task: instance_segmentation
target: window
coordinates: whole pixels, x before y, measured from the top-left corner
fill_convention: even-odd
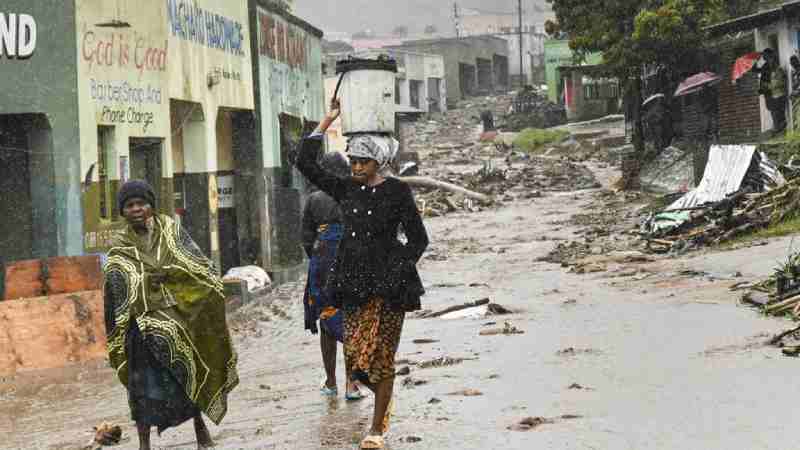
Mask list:
[[[98,156],[96,168],[98,176],[99,215],[101,219],[111,219],[113,212],[117,209],[112,207],[112,195],[109,176],[109,148],[113,142],[113,127],[103,126],[99,126],[97,132],[97,142]]]
[[[401,104],[401,83],[399,79],[395,79],[395,102],[397,105]]]

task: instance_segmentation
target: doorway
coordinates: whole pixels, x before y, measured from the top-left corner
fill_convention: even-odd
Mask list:
[[[130,179],[134,179],[143,180],[147,182],[153,187],[156,198],[156,208],[160,211],[165,210],[169,210],[172,205],[168,205],[162,204],[161,198],[162,164],[162,139],[158,138],[130,138],[129,145]]]
[[[429,112],[441,112],[441,99],[442,95],[440,85],[441,80],[438,78],[428,78],[428,94]]]
[[[33,223],[30,166],[30,149],[28,135],[26,131],[28,127],[23,116],[7,116],[0,118],[0,190],[3,194],[0,200],[0,230],[5,238],[0,240],[0,261],[5,262],[28,259],[32,258],[33,236]]]
[[[461,94],[461,98],[463,99],[474,94],[476,83],[476,70],[474,65],[459,63],[459,81]]]

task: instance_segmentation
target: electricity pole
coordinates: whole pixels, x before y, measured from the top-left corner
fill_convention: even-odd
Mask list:
[[[456,37],[459,38],[460,36],[460,28],[459,17],[458,6],[457,2],[454,2],[454,17],[455,29]]]
[[[524,69],[524,65],[523,61],[524,57],[523,44],[523,19],[522,0],[518,0],[519,26],[519,52],[520,74],[520,87],[524,87],[525,83]]]

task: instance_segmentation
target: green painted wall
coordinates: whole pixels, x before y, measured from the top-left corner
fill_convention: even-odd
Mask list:
[[[560,94],[563,90],[563,80],[559,72],[558,67],[576,65],[573,59],[573,52],[569,46],[569,41],[565,40],[550,40],[545,42],[544,46],[545,56],[545,73],[546,83],[548,87],[548,98],[553,102],[560,102]],[[594,65],[602,63],[602,54],[595,53],[588,56],[582,65]]]
[[[31,197],[33,201],[33,225],[35,236],[31,256],[78,255],[83,254],[80,155],[76,57],[75,5],[73,1],[31,0],[4,0],[0,6],[0,12],[32,15],[37,26],[35,53],[27,59],[18,59],[0,55],[0,89],[3,93],[0,103],[0,114],[46,113],[46,125],[50,130],[49,136],[31,136],[37,152],[32,173],[37,179],[31,182]],[[2,229],[4,222],[0,217],[0,233],[6,237],[11,230]]]
[[[325,99],[322,66],[322,32],[299,19],[275,9],[262,0],[251,0],[252,13],[251,26],[258,39],[253,39],[256,93],[257,118],[260,137],[260,151],[264,195],[253,199],[261,202],[263,212],[260,236],[261,261],[266,269],[274,274],[284,272],[302,263],[304,259],[300,241],[300,216],[306,193],[306,184],[302,177],[287,161],[287,150],[294,148],[303,131],[322,119],[325,113]],[[253,192],[261,193],[261,187]]]

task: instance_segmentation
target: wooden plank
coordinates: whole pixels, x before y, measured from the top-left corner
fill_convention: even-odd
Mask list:
[[[97,290],[102,290],[103,278],[102,270],[100,264],[100,260],[98,256],[83,256],[79,257],[65,257],[51,258],[47,260],[49,275],[47,283],[48,289],[48,295],[61,294]]]
[[[6,300],[38,297],[43,296],[64,294],[102,289],[103,277],[98,256],[81,256],[77,257],[57,257],[41,260],[31,260],[8,263],[5,268],[4,283],[5,291],[2,298]]]
[[[8,376],[31,370],[59,368],[89,361],[99,360],[107,356],[104,316],[103,294],[100,290],[4,302],[0,302],[0,350],[0,376]]]
[[[45,295],[45,289],[41,279],[41,260],[27,260],[7,263],[5,268],[4,281],[5,290],[3,299],[6,300],[37,297]]]

